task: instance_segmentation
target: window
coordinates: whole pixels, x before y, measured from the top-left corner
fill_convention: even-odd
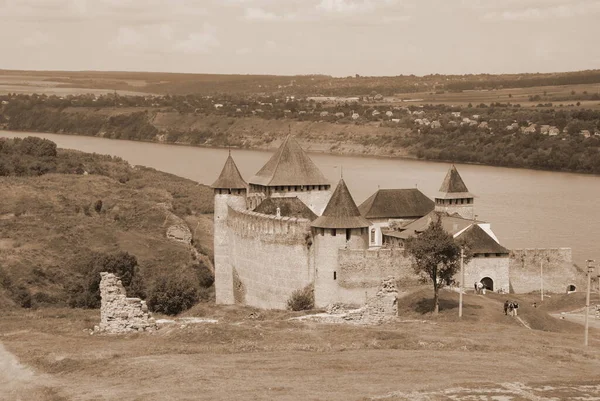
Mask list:
[[[336,233],[336,229],[332,229],[332,236],[336,236],[337,232]]]
[[[371,240],[370,238],[371,243],[375,243],[375,239],[376,231],[374,228],[371,231]]]
[[[333,273],[333,279],[336,280],[337,279],[337,275],[335,270]]]
[[[351,229],[346,229],[346,241],[350,241],[351,237]]]

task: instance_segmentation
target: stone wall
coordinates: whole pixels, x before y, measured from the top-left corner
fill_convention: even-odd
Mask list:
[[[100,285],[101,303],[101,320],[99,326],[96,326],[96,331],[111,333],[123,333],[137,331],[151,331],[156,329],[156,324],[149,311],[145,302],[138,298],[127,298],[125,290],[119,278],[112,273],[102,272]]]
[[[484,278],[488,277],[492,279],[493,283],[493,290],[497,292],[501,289],[508,292],[510,288],[509,277],[509,256],[499,257],[493,256],[495,257],[473,257],[470,262],[464,266],[465,279],[464,288],[468,290],[474,289],[474,283],[479,282]],[[460,283],[460,272],[458,272],[454,278],[457,283]]]
[[[405,256],[403,248],[383,249],[339,249],[337,264],[337,301],[352,304],[363,304],[370,298],[375,296],[382,281],[388,277],[395,277],[403,288],[414,286],[419,283],[419,278],[414,272],[411,259]]]
[[[354,249],[340,249],[338,256],[338,282],[341,287],[349,289],[356,288],[377,288],[386,277],[392,276],[397,278],[399,282],[409,285],[418,283],[418,277],[412,268],[412,263],[410,258],[404,255],[404,249],[400,248],[396,248],[388,249],[382,248],[380,249],[368,249],[364,250]]]
[[[235,279],[231,278],[231,293],[235,295],[235,301],[262,308],[285,309],[287,302],[293,291],[304,287],[314,281],[314,265],[313,242],[309,220],[260,214],[252,211],[236,209],[229,207],[227,225],[228,233],[228,262],[235,273]]]
[[[578,290],[583,290],[585,281],[585,272],[577,268],[573,265],[571,248],[556,248],[552,249],[515,249],[510,252],[510,278],[511,290],[517,293],[526,293],[536,291],[540,291],[541,281],[541,270],[543,270],[543,286],[545,292],[558,293],[566,293],[568,285],[575,285]]]
[[[234,304],[235,300],[233,290],[234,283],[233,270],[229,260],[229,231],[227,222],[230,205],[236,208],[246,209],[246,197],[240,195],[215,193],[214,202],[214,261],[215,283],[215,291],[216,303],[221,304]]]

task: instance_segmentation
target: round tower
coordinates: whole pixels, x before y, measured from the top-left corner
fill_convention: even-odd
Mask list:
[[[236,209],[246,209],[247,184],[243,179],[230,153],[219,177],[211,186],[214,190],[214,256],[215,278],[216,303],[223,304],[234,304],[233,281],[233,269],[229,262],[229,251],[230,247],[227,223],[229,206]]]
[[[343,179],[341,179],[323,212],[311,225],[315,246],[315,306],[323,307],[340,300],[337,295],[339,274],[338,267],[339,250],[343,248],[367,250],[368,246],[368,228],[372,224],[361,215]]]
[[[435,210],[439,212],[444,212],[450,215],[457,214],[466,219],[471,220],[475,218],[474,207],[474,195],[469,192],[456,168],[453,164],[449,169],[447,174],[442,184],[438,193],[435,198]]]

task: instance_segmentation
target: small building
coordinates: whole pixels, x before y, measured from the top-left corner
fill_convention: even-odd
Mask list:
[[[431,122],[430,127],[433,129],[438,129],[442,127],[442,125],[439,121],[435,120]]]
[[[374,247],[382,246],[383,242],[382,231],[392,229],[414,221],[430,212],[434,209],[434,202],[426,196],[420,190],[416,189],[380,189],[364,201],[359,207],[362,216],[368,219],[373,225],[370,230],[369,237],[369,246]]]

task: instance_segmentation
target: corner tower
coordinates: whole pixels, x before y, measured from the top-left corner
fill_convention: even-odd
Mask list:
[[[351,195],[343,179],[339,182],[322,215],[315,220],[311,225],[315,242],[315,265],[316,269],[315,282],[315,304],[318,308],[340,300],[337,293],[339,287],[337,281],[338,254],[340,248],[368,249],[368,227],[372,224],[362,216]]]
[[[303,202],[317,215],[321,214],[331,195],[331,185],[318,168],[293,137],[289,134],[277,151],[263,167],[249,181],[250,194],[263,194],[267,197],[297,197]]]
[[[457,170],[454,164],[449,169],[447,174],[435,198],[435,210],[441,212],[445,212],[451,215],[456,213],[466,219],[475,219],[474,208],[474,195],[469,192],[465,184]]]
[[[234,304],[233,283],[233,269],[229,262],[229,239],[227,223],[228,213],[229,206],[240,209],[246,209],[247,184],[243,179],[230,153],[229,154],[224,166],[219,177],[211,186],[214,190],[214,256],[216,303],[223,304]]]

